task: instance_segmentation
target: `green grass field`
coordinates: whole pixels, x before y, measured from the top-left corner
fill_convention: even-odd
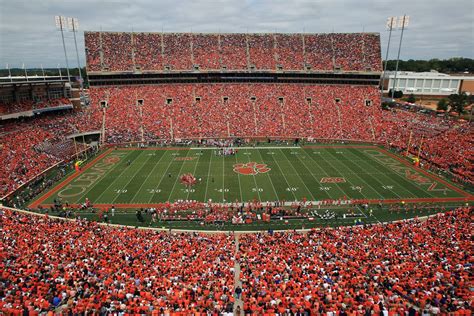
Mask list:
[[[87,196],[96,207],[114,205],[123,208],[145,207],[167,201],[188,200],[226,202],[259,200],[264,201],[290,201],[306,199],[310,201],[345,198],[352,199],[367,199],[373,201],[441,202],[462,201],[472,200],[472,196],[444,180],[411,165],[407,160],[374,146],[350,145],[316,145],[304,147],[272,147],[240,148],[235,156],[220,157],[213,148],[145,149],[109,149],[84,166],[82,171],[71,175],[31,204],[32,209],[40,205],[49,205],[57,197],[72,204],[83,203]],[[201,181],[189,189],[180,183],[179,176],[189,172]]]

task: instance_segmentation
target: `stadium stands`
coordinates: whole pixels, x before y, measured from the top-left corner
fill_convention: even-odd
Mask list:
[[[37,313],[52,311],[63,313],[144,313],[156,315],[177,312],[181,314],[233,312],[234,262],[239,262],[245,315],[275,314],[324,314],[328,313],[365,314],[379,313],[400,314],[436,314],[454,312],[460,315],[470,315],[470,289],[472,285],[469,259],[472,255],[471,208],[462,208],[434,216],[424,221],[415,219],[397,223],[342,228],[313,230],[307,233],[285,232],[270,234],[241,234],[237,251],[233,235],[211,234],[166,233],[139,229],[108,227],[84,220],[68,221],[20,213],[0,208],[0,217],[3,227],[0,232],[3,242],[1,268],[2,272],[0,312],[8,314]]]
[[[93,72],[131,72],[138,69],[142,71],[188,71],[229,70],[246,71],[250,69],[257,71],[274,71],[278,70],[295,71],[318,71],[331,72],[335,70],[347,72],[381,72],[380,39],[379,34],[367,33],[294,34],[208,34],[186,33],[133,33],[85,32],[85,40],[88,71]]]
[[[420,144],[422,149],[420,155],[426,166],[451,171],[459,181],[474,183],[473,164],[474,131],[468,122],[460,122],[402,110],[384,111],[380,108],[380,96],[376,87],[366,86],[266,84],[205,84],[189,85],[164,85],[102,87],[90,89],[91,106],[85,110],[63,116],[46,116],[17,125],[13,123],[2,125],[2,132],[9,132],[0,137],[4,149],[1,154],[6,166],[0,173],[2,195],[14,189],[20,184],[61,159],[61,155],[37,156],[36,146],[49,140],[59,141],[69,133],[101,130],[103,111],[98,104],[102,100],[108,100],[109,107],[105,109],[106,141],[110,143],[121,143],[133,141],[149,140],[178,138],[233,137],[311,137],[325,139],[342,139],[366,141],[378,141],[404,152],[412,133],[410,153],[417,155]],[[31,168],[25,168],[24,157],[31,157]],[[143,106],[137,106],[137,100],[143,100]],[[30,130],[34,132],[35,137],[29,137]],[[19,143],[24,145],[17,149]]]
[[[470,314],[471,297],[469,288],[472,284],[470,280],[471,232],[472,209],[467,208],[438,215],[425,221],[416,220],[392,224],[315,230],[306,234],[290,232],[269,234],[248,234],[240,237],[240,263],[242,270],[244,312],[251,315],[297,313],[314,315],[343,313],[357,315],[370,315],[385,312],[394,315],[406,315],[413,305],[419,313],[436,314],[458,311],[458,314]]]
[[[12,102],[4,103],[0,102],[0,115],[29,111],[37,109],[47,108],[54,107],[62,105],[69,105],[72,103],[66,98],[59,98],[55,99],[40,100],[36,102],[31,100],[27,101]]]
[[[61,313],[66,314],[118,312],[130,314],[152,313],[156,315],[179,311],[180,315],[199,313],[219,313],[232,310],[234,237],[225,235],[171,234],[143,230],[111,228],[80,220],[72,222],[14,213],[8,210],[1,210],[2,231],[1,236],[5,246],[1,250],[3,259],[0,264],[2,272],[0,312],[10,314],[26,311],[32,313],[45,312],[61,305]]]
[[[175,138],[227,137],[300,137],[339,138],[369,140],[374,140],[371,126],[364,118],[374,116],[374,120],[380,119],[381,108],[366,104],[366,100],[376,105],[381,103],[378,91],[375,87],[310,85],[298,86],[287,84],[223,84],[177,85],[108,87],[91,89],[92,106],[98,107],[99,101],[108,98],[110,106],[107,110],[107,134],[109,142],[139,141],[140,120],[137,100],[143,100],[144,124],[146,135],[152,139],[169,138],[172,133]],[[310,105],[305,95],[312,99]],[[313,118],[313,124],[308,120],[309,116]],[[153,134],[153,130],[161,133]],[[126,133],[129,137],[124,139]]]

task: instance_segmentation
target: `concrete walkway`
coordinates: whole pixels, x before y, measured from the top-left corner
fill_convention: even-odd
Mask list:
[[[234,262],[234,291],[239,285],[242,289],[242,284],[240,278],[240,270],[241,272],[240,264],[237,259]],[[243,306],[243,302],[241,298],[239,299],[236,298],[234,304],[234,315],[239,315],[239,314],[236,313],[238,305],[239,307],[240,305],[240,315],[243,315],[244,315]],[[236,256],[239,251],[239,235],[235,233],[235,243],[236,249],[235,254]],[[235,294],[234,297],[235,299]]]

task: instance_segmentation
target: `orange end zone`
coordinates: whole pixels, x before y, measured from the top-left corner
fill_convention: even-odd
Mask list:
[[[52,189],[43,195],[28,206],[30,208],[37,208],[44,201],[71,182],[85,171],[91,167],[101,159],[105,157],[113,151],[112,147],[92,160],[83,167],[81,171],[77,172],[75,172],[64,180],[64,181],[60,183]],[[50,204],[46,204],[44,205],[48,205]]]

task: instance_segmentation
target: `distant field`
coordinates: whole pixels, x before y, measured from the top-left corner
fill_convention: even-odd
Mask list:
[[[411,165],[404,159],[377,147],[371,146],[320,145],[303,147],[274,147],[240,148],[235,156],[219,157],[213,148],[148,149],[109,149],[84,166],[83,170],[70,176],[32,203],[30,207],[51,204],[56,197],[73,204],[83,203],[87,196],[96,207],[115,205],[120,208],[147,207],[161,202],[183,200],[226,202],[258,200],[263,201],[291,201],[304,199],[314,201],[343,198],[393,201],[431,202],[472,201],[472,196],[444,180]],[[201,181],[189,189],[179,182],[179,176],[185,173],[191,173]]]

